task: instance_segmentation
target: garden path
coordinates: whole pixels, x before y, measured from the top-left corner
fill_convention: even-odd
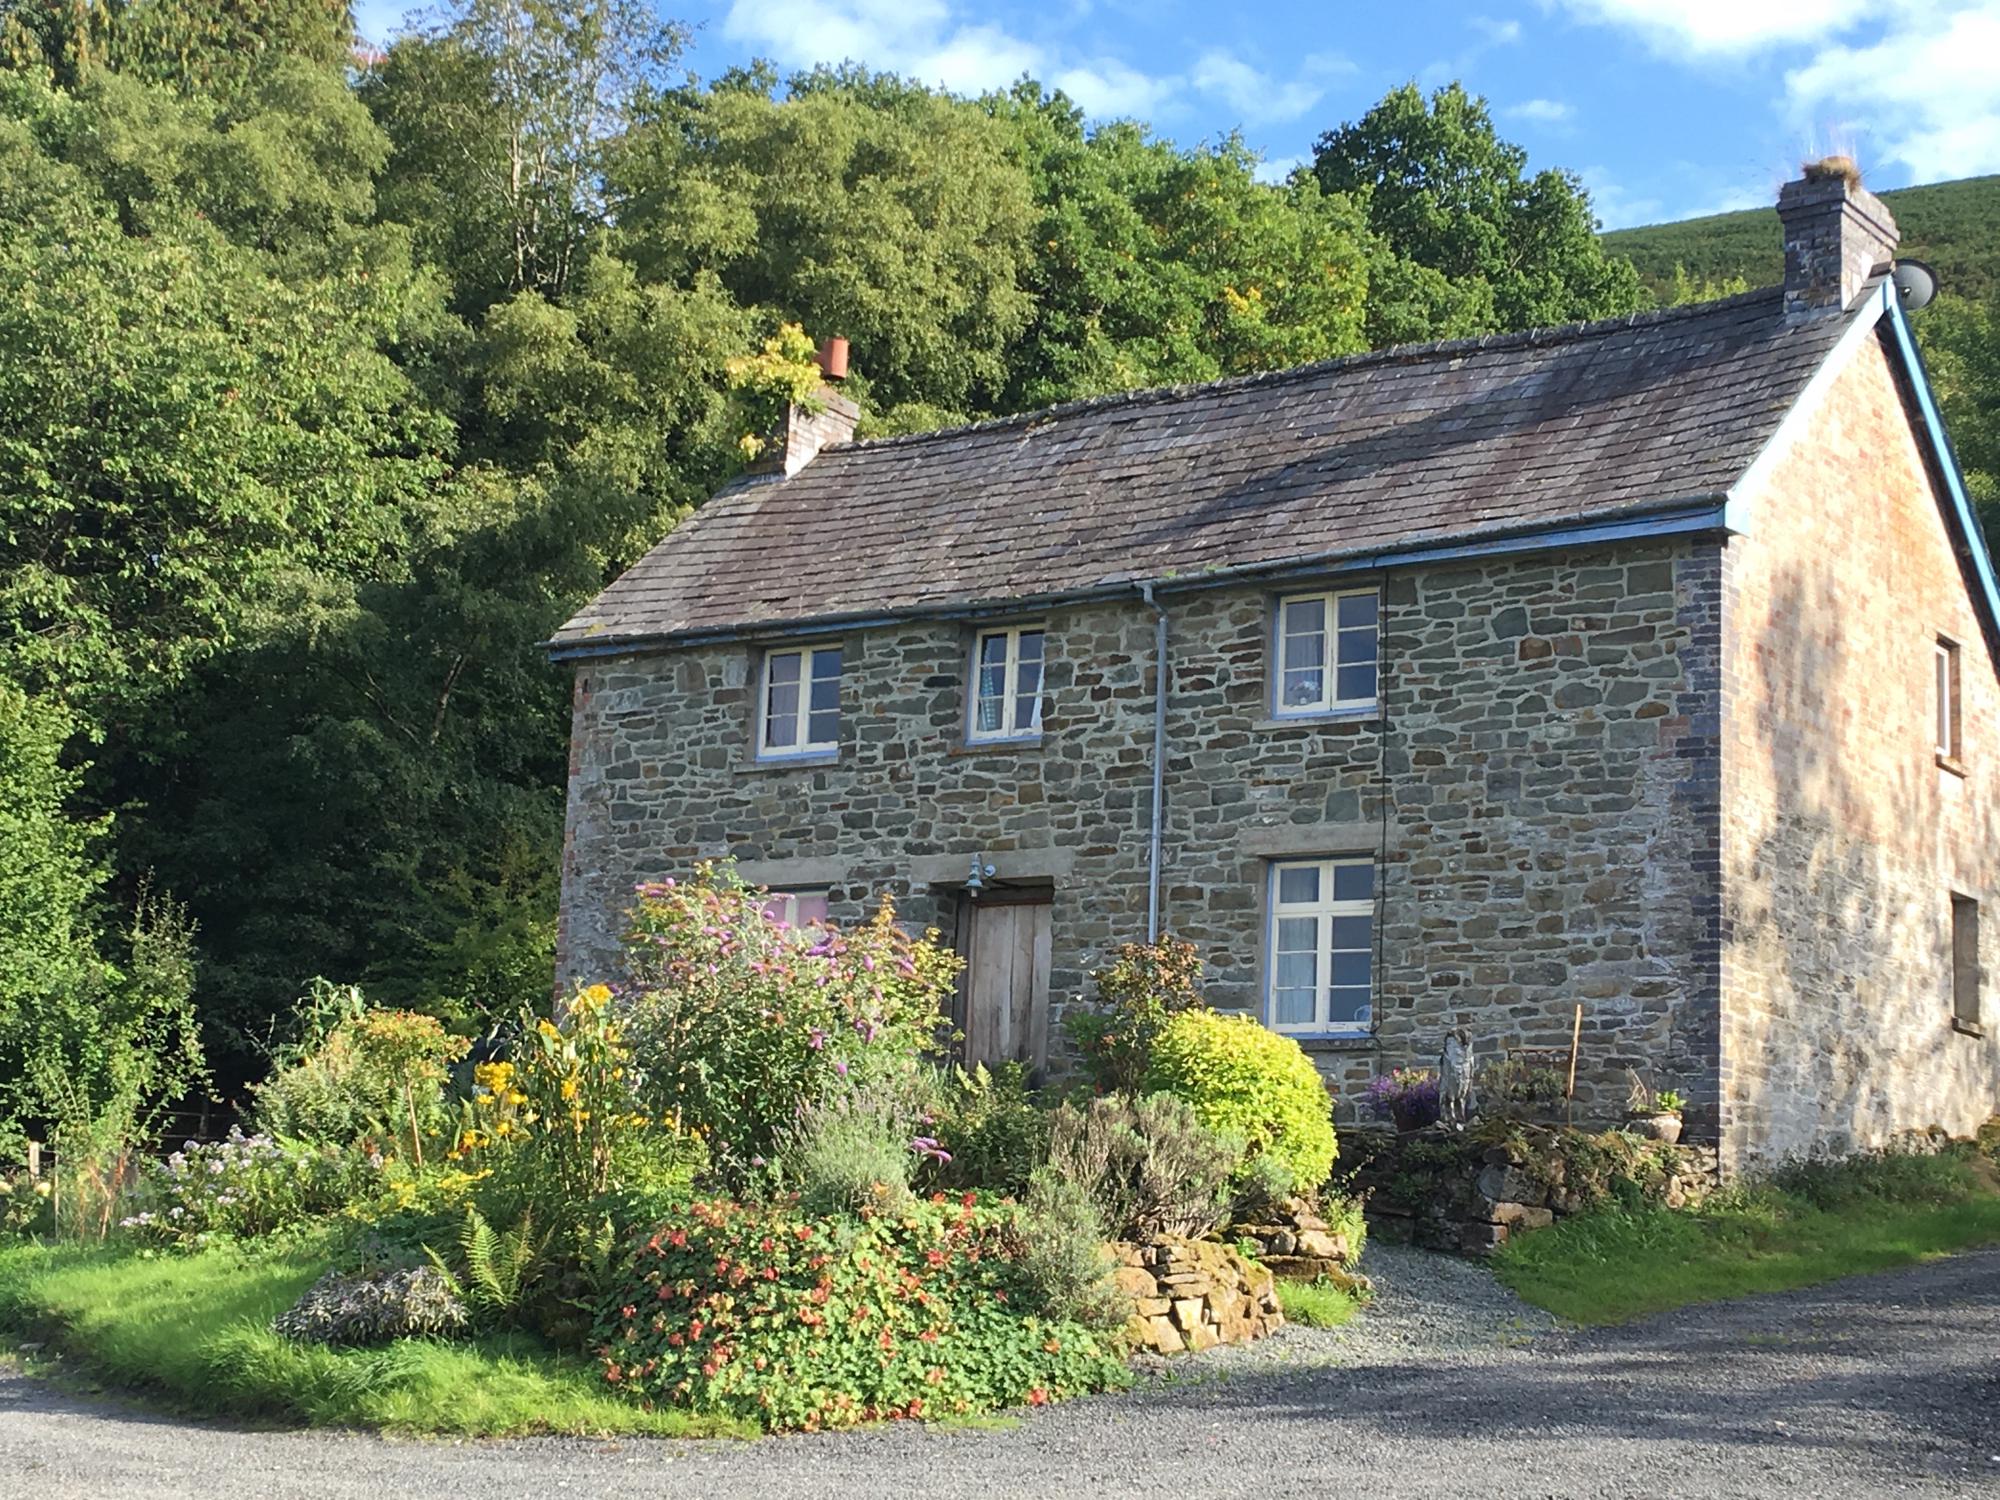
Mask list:
[[[324,1433],[245,1432],[139,1414],[0,1371],[0,1497],[45,1500],[108,1496],[368,1499],[496,1494],[783,1500],[787,1497],[1136,1496],[1516,1495],[1841,1496],[1997,1494],[2000,1484],[2000,1246],[1901,1271],[1668,1314],[1619,1330],[1566,1334],[1518,1306],[1477,1268],[1385,1250],[1370,1252],[1383,1295],[1363,1321],[1334,1333],[1292,1329],[1258,1349],[1146,1383],[1127,1396],[1073,1402],[986,1430],[893,1426],[859,1433],[747,1443],[543,1440],[453,1444]]]

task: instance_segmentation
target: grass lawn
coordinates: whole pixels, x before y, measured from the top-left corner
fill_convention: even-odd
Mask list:
[[[1315,1328],[1336,1328],[1345,1324],[1354,1316],[1360,1305],[1358,1299],[1348,1291],[1327,1283],[1280,1279],[1277,1283],[1277,1293],[1280,1305],[1288,1321]]]
[[[2000,1239],[2000,1190],[1991,1161],[1961,1151],[1937,1157],[1890,1157],[1797,1168],[1757,1186],[1725,1192],[1696,1212],[1650,1208],[1598,1210],[1512,1241],[1494,1258],[1500,1279],[1528,1301],[1581,1325],[1616,1324],[1692,1303],[1798,1288],[1849,1275],[1894,1268]]]
[[[145,1258],[130,1252],[23,1245],[0,1248],[0,1330],[45,1343],[68,1371],[188,1414],[467,1436],[543,1433],[683,1436],[752,1435],[748,1429],[680,1412],[650,1412],[605,1390],[593,1364],[557,1355],[533,1339],[514,1337],[450,1344],[407,1339],[379,1349],[341,1350],[291,1343],[270,1332],[268,1324],[320,1274],[325,1259],[310,1248],[254,1254],[217,1250],[194,1256]]]

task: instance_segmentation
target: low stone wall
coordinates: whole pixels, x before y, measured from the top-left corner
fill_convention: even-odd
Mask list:
[[[1598,1132],[1514,1122],[1482,1122],[1462,1132],[1436,1127],[1406,1134],[1350,1130],[1342,1135],[1343,1155],[1350,1167],[1350,1189],[1363,1195],[1370,1233],[1382,1239],[1464,1254],[1486,1255],[1518,1234],[1550,1225],[1562,1217],[1631,1194],[1675,1208],[1699,1202],[1717,1185],[1717,1154],[1713,1146],[1669,1145],[1616,1130]]]
[[[1295,1197],[1256,1212],[1247,1220],[1229,1225],[1220,1238],[1231,1244],[1253,1243],[1257,1260],[1277,1277],[1303,1281],[1328,1281],[1350,1291],[1364,1288],[1367,1282],[1353,1271],[1360,1258],[1364,1234],[1357,1220],[1351,1228],[1329,1223],[1312,1204]]]
[[[1134,1310],[1125,1328],[1132,1349],[1167,1354],[1204,1350],[1222,1343],[1245,1343],[1274,1331],[1284,1323],[1270,1270],[1255,1266],[1234,1248],[1212,1242],[1165,1237],[1145,1243],[1113,1243],[1116,1285],[1133,1300]]]

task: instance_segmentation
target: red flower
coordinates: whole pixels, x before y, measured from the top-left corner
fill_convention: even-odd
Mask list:
[[[926,1259],[928,1264],[934,1267],[942,1266],[946,1263],[947,1257],[943,1252],[936,1250],[926,1252]]]
[[[621,1377],[620,1367],[615,1363],[610,1363],[605,1370],[605,1377],[609,1383],[617,1383]]]
[[[973,1191],[967,1190],[961,1197],[961,1205],[968,1208],[972,1207],[976,1202],[976,1195]]]
[[[1029,1390],[1027,1398],[1030,1405],[1038,1407],[1046,1404],[1048,1400],[1048,1392],[1043,1388],[1037,1387]]]

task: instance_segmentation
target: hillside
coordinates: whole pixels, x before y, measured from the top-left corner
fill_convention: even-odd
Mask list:
[[[1881,196],[1902,229],[1902,253],[1930,263],[1939,273],[1942,289],[1954,295],[1983,301],[2000,295],[2000,174],[1882,192]],[[1780,243],[1774,208],[1764,208],[1615,231],[1601,236],[1608,251],[1630,257],[1648,286],[1657,292],[1670,283],[1677,262],[1698,280],[1743,276],[1751,286],[1772,285],[1782,277]]]

